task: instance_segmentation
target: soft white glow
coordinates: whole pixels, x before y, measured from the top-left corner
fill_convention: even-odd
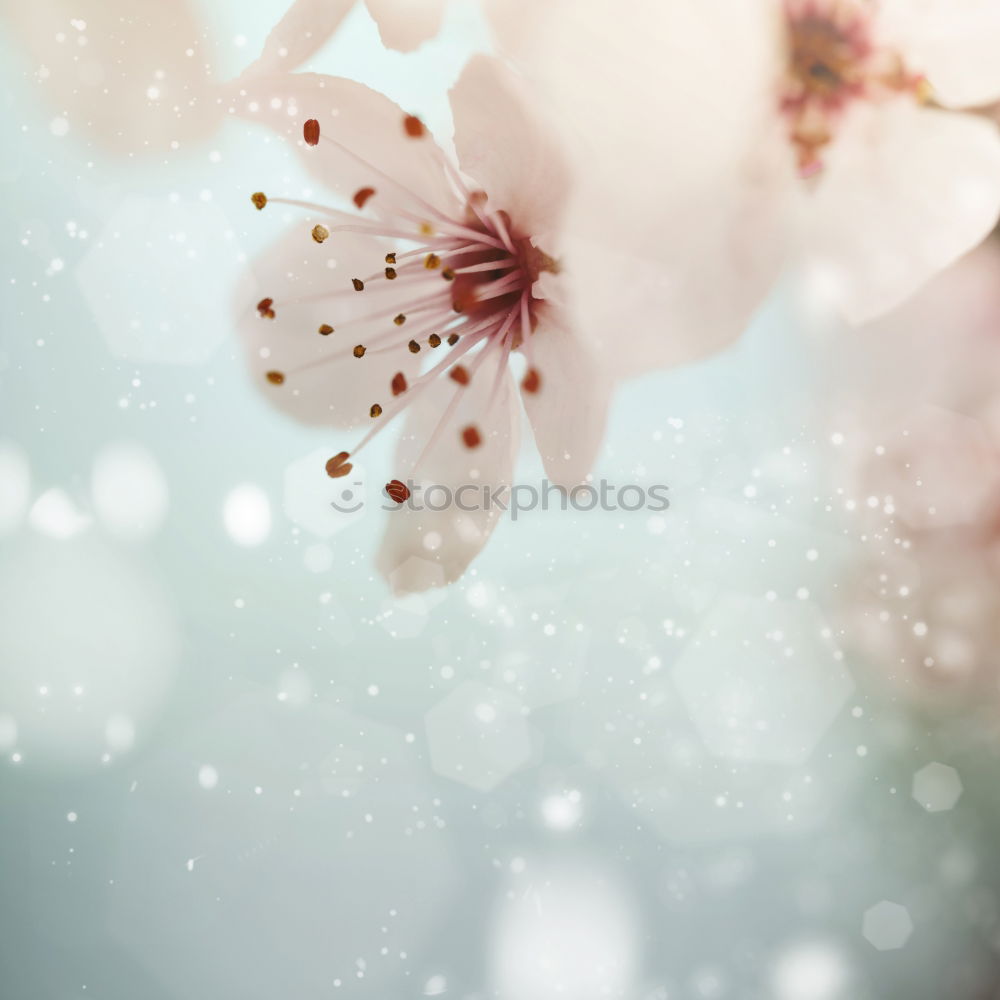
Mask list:
[[[226,496],[223,506],[223,521],[227,532],[234,542],[242,546],[251,547],[262,544],[268,537],[271,530],[272,520],[270,500],[261,488],[253,484],[246,483],[236,487]]]
[[[849,979],[849,967],[843,954],[838,948],[828,942],[816,941],[796,944],[778,957],[773,970],[772,978],[775,1000],[838,1000],[845,995]]]
[[[124,538],[141,539],[153,535],[159,528],[166,514],[168,505],[168,492],[166,479],[160,467],[151,454],[141,447],[127,444],[114,444],[103,449],[95,460],[92,472],[92,496],[96,512],[110,532]]]
[[[50,538],[62,540],[70,539],[84,531],[90,525],[90,518],[80,512],[72,501],[61,489],[51,489],[42,494],[33,505],[29,514],[29,522],[36,531]]]
[[[582,865],[549,868],[532,863],[524,874],[514,877],[510,900],[502,906],[493,937],[493,986],[500,1000],[609,1000],[634,996],[638,933],[635,910],[616,877],[607,871]]]

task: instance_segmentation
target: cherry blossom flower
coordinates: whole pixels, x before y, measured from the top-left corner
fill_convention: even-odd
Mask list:
[[[749,274],[739,256],[728,254],[732,269],[715,294],[753,308],[789,262],[801,267],[810,292],[839,306],[853,323],[865,321],[891,309],[989,234],[1000,211],[1000,139],[995,123],[972,110],[1000,99],[1000,6],[988,0],[684,0],[661,4],[555,0],[544,4],[495,0],[489,6],[502,43],[569,132],[581,138],[591,161],[591,176],[618,177],[620,189],[637,181],[648,202],[652,184],[689,190],[693,217],[659,239],[689,239],[702,255],[712,229],[724,254],[732,239],[753,240],[762,265]],[[698,185],[699,171],[713,183]]]
[[[614,371],[604,359],[628,347],[616,330],[601,330],[565,295],[562,234],[571,172],[515,77],[495,60],[481,55],[470,61],[451,93],[459,169],[437,145],[422,122],[380,94],[350,80],[309,74],[277,75],[246,84],[241,112],[297,134],[307,167],[353,202],[351,210],[254,193],[254,205],[297,205],[308,218],[258,259],[255,268],[263,297],[243,318],[240,329],[257,382],[273,403],[303,422],[358,427],[357,442],[331,458],[326,470],[334,479],[349,474],[355,455],[399,412],[408,416],[385,491],[404,508],[391,513],[378,564],[399,590],[415,589],[457,578],[486,541],[499,515],[498,508],[434,511],[409,505],[409,483],[505,485],[511,484],[518,447],[520,395],[550,481],[569,489],[583,481],[601,443]],[[524,358],[519,386],[511,372],[515,355]]]

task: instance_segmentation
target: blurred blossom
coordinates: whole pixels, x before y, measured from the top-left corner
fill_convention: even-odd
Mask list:
[[[847,610],[852,640],[886,676],[918,698],[940,702],[941,696],[1000,694],[1000,533],[1000,402],[994,373],[1000,368],[1000,243],[992,240],[930,284],[910,305],[878,323],[839,340],[831,368],[837,382],[835,410],[830,418],[839,435],[845,493],[864,541],[865,557],[854,577]],[[862,369],[856,360],[861,352],[872,362]]]
[[[550,102],[589,166],[577,196],[593,205],[599,193],[630,219],[632,264],[628,274],[642,295],[660,295],[664,325],[649,329],[665,353],[686,321],[710,344],[731,336],[767,292],[785,263],[793,263],[856,323],[889,310],[987,235],[1000,212],[1000,141],[994,121],[962,110],[1000,99],[1000,6],[981,0],[881,0],[683,0],[655,5],[597,0],[538,3],[494,1],[490,6],[505,46],[530,78],[542,104]],[[703,293],[688,312],[675,306],[693,286]],[[667,225],[649,207],[672,204]],[[605,276],[612,272],[613,251],[605,259]],[[672,192],[682,192],[683,202],[671,204]]]
[[[264,61],[270,60],[271,68],[293,69],[307,58],[298,53],[298,46],[305,44],[317,48],[311,41],[317,38],[323,40],[336,29],[349,11],[355,6],[356,0],[295,0],[289,11],[272,33],[264,50]],[[440,27],[447,0],[363,0],[368,12],[378,26],[381,39],[385,46],[404,52],[411,51],[434,36]]]
[[[144,3],[140,8],[127,0],[42,0],[28,5],[15,0],[0,0],[0,10],[5,26],[28,59],[40,91],[59,114],[50,127],[55,135],[77,134],[120,156],[182,148],[204,139],[219,128],[228,109],[228,87],[216,78],[213,66],[220,59],[220,46],[200,20],[197,5],[189,0]],[[250,72],[260,73],[293,69],[314,54],[331,35],[353,5],[353,0],[296,3],[270,36]]]

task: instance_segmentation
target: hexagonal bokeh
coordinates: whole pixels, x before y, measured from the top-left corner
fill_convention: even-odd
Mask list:
[[[951,810],[962,795],[963,787],[960,776],[954,768],[938,762],[933,762],[914,774],[912,785],[912,796],[927,812],[939,812]]]
[[[438,920],[451,904],[457,880],[450,835],[437,809],[427,770],[404,732],[311,700],[305,705],[279,701],[271,691],[249,694],[194,726],[155,755],[144,757],[132,774],[133,790],[115,834],[114,891],[108,894],[108,925],[124,960],[142,966],[160,983],[164,997],[219,996],[266,1000],[279,996],[314,997],[343,994],[401,996],[421,968],[419,956]],[[274,955],[295,956],[293,961],[274,961]]]
[[[210,201],[127,196],[112,213],[105,227],[77,267],[75,279],[113,356],[134,361],[192,365],[205,363],[231,332],[233,323],[231,289],[248,302],[254,301],[249,279],[234,232],[225,214]],[[210,261],[212,281],[204,279]]]
[[[836,717],[854,686],[820,612],[810,603],[771,601],[730,594],[717,602],[679,658],[671,675],[681,698],[708,749],[717,756],[737,760],[793,764],[805,761]]]
[[[912,934],[914,926],[907,909],[899,904],[884,900],[864,912],[862,924],[862,934],[876,950],[883,951],[900,949],[904,947]]]
[[[522,704],[515,698],[474,680],[462,684],[426,713],[425,724],[432,767],[437,773],[481,791],[490,791],[528,761],[531,755],[531,742]]]
[[[316,449],[286,466],[284,478],[283,507],[286,516],[301,528],[320,538],[329,538],[361,519],[369,505],[363,468],[355,463],[349,476],[332,480],[326,473],[326,462],[339,451],[338,447]]]

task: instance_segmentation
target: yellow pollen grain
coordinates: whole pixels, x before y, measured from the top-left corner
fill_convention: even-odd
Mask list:
[[[312,230],[312,237],[315,242],[321,244],[328,238],[330,234],[328,229],[324,226],[320,225],[315,225]]]

